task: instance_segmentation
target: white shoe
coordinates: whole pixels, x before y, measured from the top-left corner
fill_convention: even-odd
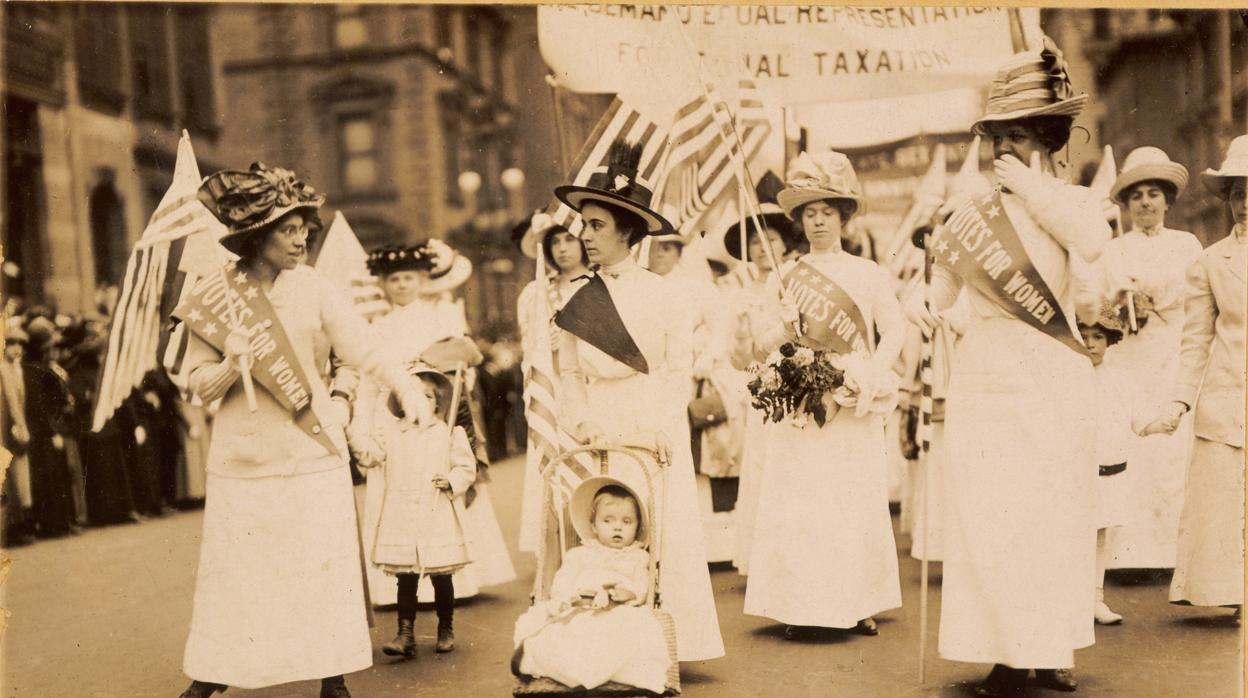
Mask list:
[[[1096,623],[1103,625],[1114,625],[1119,624],[1123,621],[1123,616],[1112,611],[1104,602],[1104,593],[1103,588],[1096,588],[1096,601],[1094,609],[1094,618]]]

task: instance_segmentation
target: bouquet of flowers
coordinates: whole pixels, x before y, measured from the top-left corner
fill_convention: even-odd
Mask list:
[[[753,377],[748,385],[752,398],[753,407],[763,412],[766,420],[778,423],[790,417],[796,426],[804,426],[810,417],[821,427],[840,409],[836,402],[826,399],[835,391],[844,386],[844,372],[833,365],[835,354],[786,342],[770,355],[765,363],[752,365],[749,370]]]

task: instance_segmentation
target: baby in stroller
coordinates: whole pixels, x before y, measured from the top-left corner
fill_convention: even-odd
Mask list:
[[[516,651],[512,668],[518,675],[551,678],[567,686],[592,689],[611,681],[663,694],[671,661],[661,625],[646,605],[650,586],[650,561],[646,543],[651,535],[651,523],[635,489],[610,475],[587,478],[574,491],[569,508],[570,519],[582,544],[569,550],[554,577],[548,602],[536,604],[517,620],[514,640]]]

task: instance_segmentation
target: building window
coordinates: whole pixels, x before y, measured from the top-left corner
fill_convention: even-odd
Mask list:
[[[80,97],[83,104],[93,109],[114,114],[120,113],[124,107],[125,101],[122,85],[123,47],[121,43],[121,11],[119,7],[106,5],[77,5],[75,29],[76,61]]]
[[[197,131],[211,133],[217,130],[210,49],[208,10],[202,7],[178,8],[174,17],[178,56],[177,63],[178,78],[181,89],[181,113],[186,124]]]
[[[1111,20],[1110,11],[1105,9],[1094,9],[1092,13],[1093,25],[1093,35],[1095,39],[1102,40],[1110,39],[1111,25]]]
[[[338,138],[340,149],[340,180],[345,191],[351,193],[363,193],[376,191],[380,180],[379,153],[377,127],[373,117],[366,115],[342,116],[339,121]]]
[[[109,169],[100,172],[100,181],[89,194],[88,207],[96,281],[97,285],[120,285],[127,261],[127,238],[123,205],[114,185],[114,172]]]
[[[454,9],[446,6],[436,6],[434,10],[434,23],[436,48],[443,48],[454,51]]]
[[[508,29],[506,24],[500,20],[496,20],[492,25],[492,35],[490,43],[494,48],[492,66],[493,87],[499,95],[506,99],[508,93],[505,78],[505,66],[508,54],[506,48]]]
[[[336,5],[333,10],[332,41],[334,47],[340,49],[351,49],[363,46],[369,41],[367,21],[365,14],[366,8],[360,5]]]
[[[488,37],[484,36],[482,30],[482,24],[479,10],[470,10],[467,14],[465,20],[465,31],[466,65],[471,75],[480,80],[482,76],[482,43],[488,41]]]
[[[172,116],[169,44],[168,26],[166,22],[165,9],[160,7],[132,6],[127,8],[133,77],[133,97],[136,116],[167,120]]]
[[[451,93],[445,93],[439,97],[439,114],[442,134],[443,158],[443,180],[446,186],[446,201],[453,205],[462,205],[463,200],[457,184],[464,162],[461,153],[463,146],[463,126],[464,112],[462,99]]]

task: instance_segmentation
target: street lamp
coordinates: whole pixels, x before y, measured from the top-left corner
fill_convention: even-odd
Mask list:
[[[482,180],[480,175],[474,171],[464,171],[459,176],[457,180],[457,185],[463,197],[466,209],[471,216],[476,211],[477,205],[477,198],[476,196],[482,185]]]
[[[501,172],[500,181],[507,193],[510,213],[513,217],[522,217],[525,211],[523,189],[526,179],[524,172],[520,168],[510,167]]]

